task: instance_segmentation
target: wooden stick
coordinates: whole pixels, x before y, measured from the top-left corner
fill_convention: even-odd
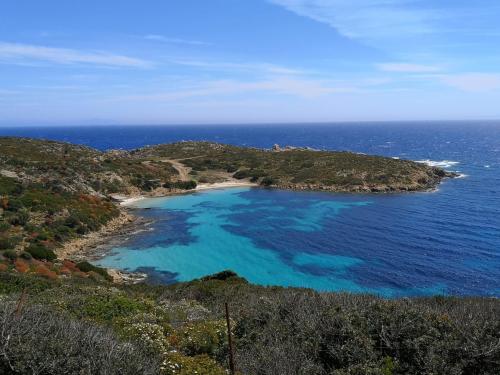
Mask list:
[[[229,357],[229,359],[230,375],[235,375],[234,357],[233,348],[231,329],[230,317],[229,312],[229,307],[227,302],[226,301],[225,306],[226,318],[228,334]]]

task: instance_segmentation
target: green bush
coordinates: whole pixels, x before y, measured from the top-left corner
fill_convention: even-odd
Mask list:
[[[242,279],[242,278],[238,276],[238,274],[233,271],[229,270],[225,270],[215,274],[206,276],[200,279],[203,281],[214,280],[219,280],[224,281],[231,278],[235,278]]]
[[[13,260],[17,259],[17,252],[13,250],[8,250],[4,252],[3,251],[3,256],[11,260]]]
[[[5,222],[0,222],[0,233],[7,231],[9,228],[10,230],[11,225],[9,223]]]
[[[33,258],[31,254],[28,252],[22,252],[20,255],[20,257],[27,260],[31,260]]]
[[[26,225],[29,219],[29,213],[25,210],[19,210],[15,215],[11,216],[8,220],[11,225],[18,226],[22,226]]]
[[[40,260],[55,260],[57,257],[53,251],[38,243],[32,243],[26,250],[27,252],[33,256],[33,258]]]
[[[273,178],[269,177],[264,177],[261,182],[261,185],[266,186],[270,186],[276,184],[276,182]]]
[[[250,171],[248,170],[240,170],[233,174],[233,177],[237,179],[241,179],[248,178],[250,175]]]
[[[222,359],[227,352],[227,342],[226,323],[223,319],[219,321],[203,321],[186,324],[175,333],[178,348],[187,355],[191,356],[205,354]]]
[[[80,316],[94,319],[98,321],[105,321],[110,322],[114,319],[131,315],[146,311],[149,307],[142,301],[119,294],[117,295],[98,295],[86,297],[82,306],[80,303],[74,307],[74,313]]]
[[[94,265],[86,261],[84,261],[77,263],[77,267],[83,272],[94,272],[104,277],[107,281],[112,281],[112,277],[110,276],[105,268],[102,268]]]
[[[163,185],[163,187],[171,189],[191,190],[196,188],[198,186],[197,185],[196,181],[192,180],[190,181],[186,181],[168,182]]]
[[[162,365],[163,373],[167,375],[191,375],[195,374],[204,375],[226,375],[229,373],[215,361],[207,355],[202,355],[191,357],[185,356],[175,352],[170,352],[167,356]]]
[[[13,248],[15,245],[13,244],[11,239],[7,238],[0,238],[0,250],[5,250]]]

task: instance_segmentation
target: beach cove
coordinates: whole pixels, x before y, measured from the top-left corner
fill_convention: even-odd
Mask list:
[[[138,233],[95,260],[96,265],[147,275],[150,282],[167,284],[195,279],[227,269],[231,269],[255,284],[306,287],[322,291],[340,291],[377,294],[387,297],[471,293],[466,282],[471,266],[450,265],[448,251],[430,252],[433,240],[426,240],[411,225],[412,207],[407,214],[407,222],[395,223],[396,227],[389,232],[382,230],[391,216],[390,211],[405,203],[418,206],[418,202],[433,198],[437,194],[362,195],[301,192],[245,187],[206,190],[177,196],[141,199],[130,206],[133,213],[151,221],[150,229]],[[485,273],[481,284],[494,286],[495,280]],[[378,213],[383,209],[388,210],[385,216]],[[452,274],[462,276],[450,278]],[[493,289],[483,291],[494,293]]]

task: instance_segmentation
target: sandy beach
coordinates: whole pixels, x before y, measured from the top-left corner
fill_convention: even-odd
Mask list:
[[[163,194],[141,195],[128,196],[124,195],[113,195],[111,196],[114,200],[118,202],[121,207],[131,207],[136,203],[145,199],[152,198],[158,198],[167,196],[171,196],[191,193],[199,191],[209,190],[216,189],[233,188],[244,187],[255,187],[260,186],[256,183],[253,183],[248,181],[244,181],[236,180],[232,181],[227,181],[212,183],[206,183],[198,184],[196,188],[191,190],[178,191],[170,192]]]
[[[215,189],[226,188],[247,187],[255,187],[260,186],[256,183],[254,183],[247,181],[225,181],[223,182],[207,184],[200,184],[192,191],[204,190]]]

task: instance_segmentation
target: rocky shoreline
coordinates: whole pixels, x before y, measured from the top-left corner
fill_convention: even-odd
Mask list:
[[[130,209],[120,208],[120,215],[110,221],[99,230],[88,234],[80,238],[72,240],[64,244],[56,253],[59,259],[68,259],[74,261],[92,261],[101,258],[115,247],[127,241],[129,237],[135,233],[147,230],[148,226],[152,224],[152,221],[136,215],[132,214]],[[112,269],[108,269],[108,273],[112,276],[114,282],[119,283],[135,283],[140,282],[146,279],[148,276],[142,273],[126,272],[121,270]]]

